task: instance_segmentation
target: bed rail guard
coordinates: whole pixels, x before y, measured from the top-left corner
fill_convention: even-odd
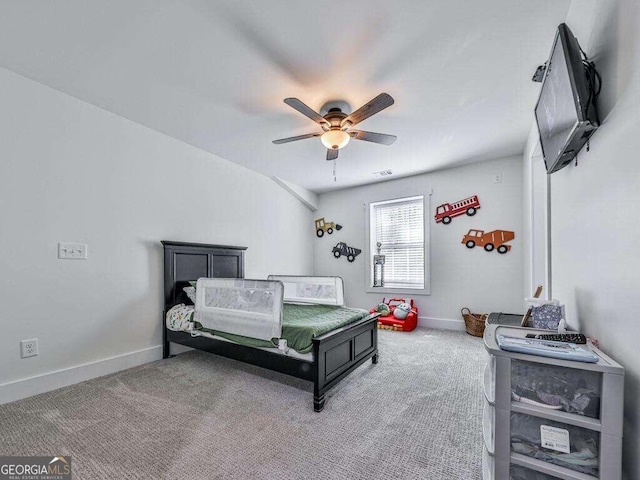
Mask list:
[[[344,284],[341,277],[323,276],[304,276],[282,275],[269,275],[268,279],[282,282],[284,286],[284,302],[289,303],[297,303],[318,304],[344,306]]]
[[[271,341],[272,339],[281,337],[282,323],[282,310],[284,290],[284,285],[281,281],[265,280],[210,278],[199,278],[196,285],[195,320],[207,329]]]

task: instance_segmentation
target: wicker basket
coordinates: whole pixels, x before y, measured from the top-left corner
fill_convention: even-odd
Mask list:
[[[483,336],[487,314],[480,314],[472,313],[469,308],[465,307],[460,310],[465,323],[467,333],[474,336],[481,337]]]

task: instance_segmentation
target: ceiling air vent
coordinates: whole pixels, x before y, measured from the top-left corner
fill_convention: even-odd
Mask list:
[[[378,178],[381,178],[393,175],[391,170],[381,170],[383,171],[374,172],[373,175]]]

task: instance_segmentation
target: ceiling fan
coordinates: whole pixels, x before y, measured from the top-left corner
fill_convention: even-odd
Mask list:
[[[392,105],[394,101],[392,97],[386,93],[382,93],[351,114],[344,113],[340,107],[330,107],[324,117],[296,98],[285,98],[284,102],[320,125],[323,131],[314,133],[274,140],[273,144],[281,144],[319,136],[323,144],[327,149],[327,160],[334,160],[338,158],[338,150],[348,145],[350,138],[386,145],[390,145],[395,142],[397,136],[352,129],[352,127],[373,115]]]

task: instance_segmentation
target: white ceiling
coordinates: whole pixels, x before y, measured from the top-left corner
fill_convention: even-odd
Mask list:
[[[75,0],[35,2],[5,0],[0,5],[0,66],[269,176],[278,176],[315,192],[319,192],[377,181],[371,173],[389,168],[399,177],[464,163],[522,153],[540,85],[529,81],[533,72],[548,56],[556,26],[565,19],[571,0],[395,0],[306,1],[204,0]],[[333,178],[333,163],[325,160],[326,151],[317,138],[273,146],[273,139],[320,131],[316,124],[281,102],[286,97],[297,97],[317,111],[328,100],[345,100],[355,109],[382,92],[390,93],[397,103],[358,125],[359,129],[398,135],[398,141],[389,147],[354,140],[342,151],[336,164],[337,182]]]

